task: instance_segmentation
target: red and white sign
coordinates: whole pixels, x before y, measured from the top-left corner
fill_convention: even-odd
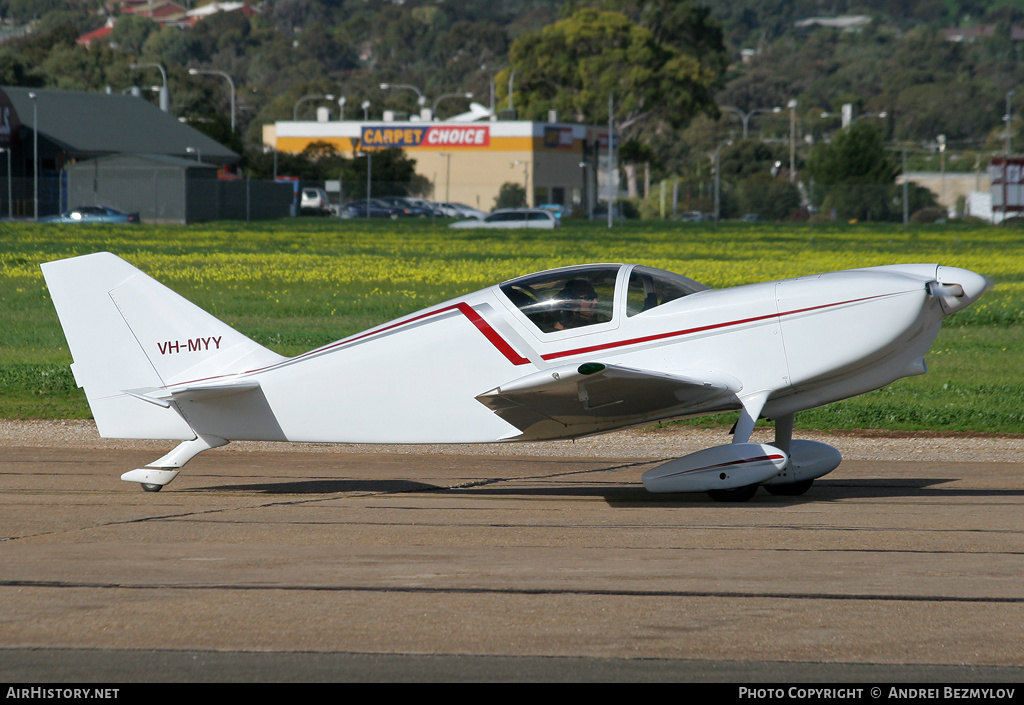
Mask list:
[[[460,125],[456,126],[437,125],[428,127],[414,126],[368,126],[362,128],[361,141],[363,148],[394,148],[427,147],[435,148],[462,147],[476,148],[489,146],[489,126]]]
[[[423,143],[430,146],[446,147],[451,146],[474,147],[485,147],[489,145],[489,126],[463,126],[449,127],[436,126],[429,129]]]
[[[989,166],[991,204],[994,217],[998,212],[1005,218],[1010,212],[1019,213],[1024,211],[1024,159],[1017,157],[993,157]]]

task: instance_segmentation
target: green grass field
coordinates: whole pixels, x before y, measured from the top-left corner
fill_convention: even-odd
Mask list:
[[[1019,231],[966,225],[904,226],[861,224],[814,225],[625,223],[608,230],[606,223],[568,222],[556,232],[449,231],[444,222],[342,222],[320,219],[298,219],[268,223],[221,223],[187,226],[106,226],[7,224],[0,226],[0,418],[89,418],[83,392],[76,389],[68,367],[71,359],[38,267],[44,261],[104,250],[114,252],[281,355],[293,355],[420,308],[533,270],[592,261],[634,261],[682,273],[715,288],[847,268],[906,262],[935,262],[968,268],[991,277],[998,286],[976,305],[948,320],[928,359],[929,374],[900,381],[882,390],[797,415],[800,428],[957,431],[1024,433],[1024,236]],[[732,423],[726,416],[709,419],[710,423]]]

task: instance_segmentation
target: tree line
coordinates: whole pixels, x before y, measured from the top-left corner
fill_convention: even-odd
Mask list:
[[[541,0],[375,3],[358,0],[265,0],[252,17],[239,11],[214,14],[186,31],[132,15],[119,16],[108,42],[85,48],[74,40],[104,21],[92,0],[0,0],[0,14],[11,28],[31,22],[32,32],[23,37],[11,32],[0,45],[0,84],[76,90],[118,90],[157,83],[155,71],[131,66],[156,62],[167,68],[173,112],[245,155],[244,167],[256,176],[268,176],[272,167],[261,146],[262,124],[311,115],[317,104],[340,110],[337,100],[300,100],[307,96],[345,96],[347,116],[379,118],[384,110],[413,113],[430,106],[442,117],[466,111],[470,102],[514,111],[518,118],[544,120],[555,110],[561,119],[602,124],[613,118],[621,139],[621,165],[631,189],[642,196],[643,184],[677,177],[706,187],[717,162],[728,208],[757,207],[758,200],[775,204],[774,218],[795,198],[807,200],[806,177],[815,176],[818,205],[835,174],[821,171],[840,133],[842,106],[850,104],[860,134],[874,130],[883,147],[881,158],[868,172],[890,184],[899,167],[891,159],[894,144],[908,149],[915,169],[937,164],[940,134],[948,147],[949,168],[975,170],[1005,143],[1005,96],[1010,95],[1012,116],[1024,109],[1024,91],[1011,93],[1021,77],[1021,45],[1012,28],[1024,22],[1020,0],[996,6],[973,0],[928,1],[835,3],[837,12],[864,10],[870,21],[852,30],[797,25],[797,21],[822,12],[815,0],[725,0],[708,5],[667,0]],[[279,168],[336,179],[340,169],[358,170],[320,146],[299,157],[280,156]],[[187,72],[195,67],[229,72],[238,87],[236,132],[227,123],[229,96],[217,79]],[[971,41],[949,41],[946,27],[991,28]],[[795,165],[806,190],[795,195],[789,171],[791,137],[796,139]],[[1022,144],[1024,121],[1012,120],[1011,141]],[[416,90],[380,88],[384,84],[415,86]],[[412,171],[396,157],[398,173]]]

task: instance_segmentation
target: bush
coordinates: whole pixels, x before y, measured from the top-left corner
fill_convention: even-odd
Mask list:
[[[737,190],[740,210],[745,213],[756,213],[761,220],[782,221],[790,217],[800,206],[801,198],[797,186],[786,179],[774,177],[768,172],[761,172],[739,182]]]
[[[671,220],[680,216],[685,212],[697,211],[707,214],[713,214],[714,208],[713,194],[702,184],[700,188],[695,184],[669,178],[665,180],[664,220]],[[638,217],[645,220],[658,220],[662,218],[662,201],[660,184],[653,184],[647,198],[639,199],[632,199]],[[731,186],[723,182],[721,186],[720,203],[722,219],[739,216],[739,211]],[[673,214],[673,189],[678,185],[678,201]]]
[[[523,185],[506,181],[499,189],[499,194],[495,200],[495,209],[526,207],[526,191]]]
[[[947,211],[941,207],[927,207],[916,211],[910,217],[910,222],[917,223],[934,223],[940,221],[945,221],[948,217]]]

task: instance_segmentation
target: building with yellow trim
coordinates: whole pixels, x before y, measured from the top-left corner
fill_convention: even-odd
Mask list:
[[[607,147],[607,129],[576,124],[521,121],[433,122],[417,121],[401,122],[323,121],[283,121],[264,126],[264,144],[281,152],[300,153],[311,143],[324,142],[332,145],[345,156],[386,148],[401,148],[416,164],[416,172],[433,184],[432,200],[462,203],[484,211],[492,211],[503,183],[514,183],[524,186],[529,205],[558,204],[569,210],[580,209],[588,213],[602,197],[597,191],[598,157],[604,160]]]

